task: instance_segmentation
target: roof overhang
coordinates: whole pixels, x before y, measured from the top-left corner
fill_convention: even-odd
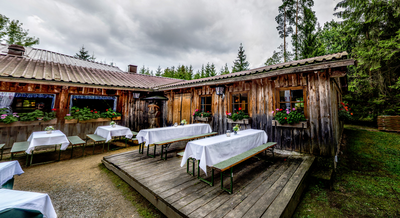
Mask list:
[[[209,85],[220,85],[228,83],[232,83],[242,81],[258,79],[273,77],[288,74],[293,74],[297,73],[318,71],[327,69],[332,68],[343,67],[351,65],[354,65],[354,59],[342,59],[344,60],[339,60],[323,62],[312,64],[293,67],[288,68],[276,69],[268,71],[259,71],[261,72],[256,71],[253,73],[245,75],[235,76],[227,78],[220,79],[218,78],[214,79],[210,78],[210,80],[202,82],[188,81],[188,83],[180,85],[169,85],[153,88],[157,91],[165,91],[178,89],[195,87]]]

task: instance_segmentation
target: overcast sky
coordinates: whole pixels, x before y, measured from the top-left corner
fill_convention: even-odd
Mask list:
[[[0,13],[12,19],[16,19],[22,22],[25,29],[29,29],[29,34],[40,38],[40,44],[35,47],[70,55],[76,54],[82,45],[97,57],[96,61],[114,62],[119,68],[126,71],[128,64],[148,67],[153,71],[159,66],[163,68],[180,65],[192,65],[195,71],[208,62],[215,64],[218,71],[227,63],[230,69],[236,57],[240,42],[243,44],[251,68],[260,67],[272,53],[283,41],[277,34],[275,18],[282,0],[213,0],[164,0],[160,1],[150,0],[14,0],[1,2]],[[322,24],[333,19],[333,9],[339,0],[315,0],[315,5],[313,9],[316,13],[318,22]]]

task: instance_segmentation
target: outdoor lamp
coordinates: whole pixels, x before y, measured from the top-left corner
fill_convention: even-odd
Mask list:
[[[133,98],[138,99],[140,95],[140,93],[132,93],[133,97]]]
[[[215,86],[217,96],[218,95],[222,95],[222,99],[224,99],[224,88],[226,87],[222,86],[217,86],[216,88]]]

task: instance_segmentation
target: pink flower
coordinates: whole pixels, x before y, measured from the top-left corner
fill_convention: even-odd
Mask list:
[[[195,112],[198,112],[200,110],[196,109],[195,108]]]
[[[279,111],[281,109],[278,108],[275,110]]]
[[[274,112],[275,111],[270,112],[273,114]]]
[[[294,111],[297,109],[295,108],[291,109]]]
[[[72,116],[70,114],[66,114],[66,116]]]
[[[17,112],[12,113],[15,114],[17,114]]]
[[[193,117],[195,114],[196,113],[193,113]]]
[[[287,114],[290,114],[289,110],[288,112],[287,110]]]
[[[231,113],[228,113],[229,116],[231,116]]]

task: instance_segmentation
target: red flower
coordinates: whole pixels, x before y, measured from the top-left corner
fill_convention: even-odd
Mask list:
[[[287,119],[287,117],[284,118]]]
[[[105,110],[108,111],[108,109]]]
[[[111,115],[116,115],[114,113]]]
[[[283,160],[286,161],[286,159]]]
[[[237,113],[238,115],[238,112]]]
[[[281,112],[283,109],[280,109]]]
[[[92,112],[93,112],[93,110],[89,111]]]
[[[239,112],[241,110],[240,106],[239,108]]]
[[[353,113],[350,114],[353,115]]]
[[[53,107],[52,111],[56,111],[55,107],[54,109]]]
[[[79,110],[75,110],[78,112],[79,112]]]
[[[97,111],[93,112],[96,113],[97,113]]]
[[[209,111],[206,112],[209,113]]]

